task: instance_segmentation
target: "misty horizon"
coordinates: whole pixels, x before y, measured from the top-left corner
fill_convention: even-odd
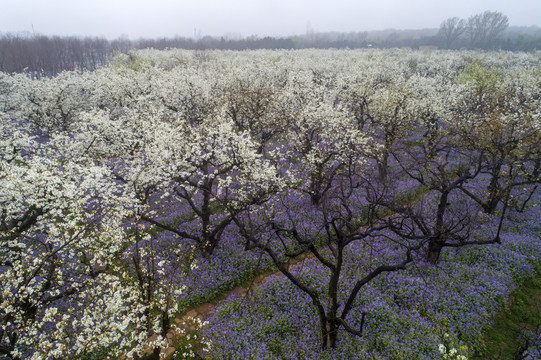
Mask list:
[[[0,25],[0,34],[34,34],[60,36],[103,37],[109,39],[166,38],[179,37],[199,39],[206,36],[233,39],[241,39],[253,36],[260,37],[288,37],[316,33],[354,33],[388,31],[413,31],[437,29],[445,19],[456,16],[464,19],[487,10],[500,12],[509,17],[509,26],[527,27],[540,26],[541,2],[534,0],[503,1],[459,0],[452,3],[438,4],[429,0],[416,0],[405,2],[394,0],[384,0],[374,4],[347,0],[327,1],[291,1],[283,0],[252,2],[244,0],[230,1],[205,0],[196,3],[186,1],[158,0],[151,3],[142,0],[127,2],[123,0],[110,1],[100,0],[91,2],[58,0],[43,2],[32,0],[10,1],[3,6]]]

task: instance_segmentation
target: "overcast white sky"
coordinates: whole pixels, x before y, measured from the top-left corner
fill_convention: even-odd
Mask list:
[[[49,35],[102,36],[112,39],[125,35],[132,39],[143,37],[171,37],[177,35],[188,37],[211,35],[218,36],[230,34],[267,36],[282,36],[306,33],[308,29],[318,32],[334,31],[355,32],[368,30],[437,28],[444,19],[455,16],[465,18],[485,10],[500,11],[509,17],[511,25],[526,26],[541,25],[541,0],[0,0],[0,33],[29,31]]]

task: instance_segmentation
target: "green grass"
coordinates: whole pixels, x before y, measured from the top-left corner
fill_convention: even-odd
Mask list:
[[[531,330],[535,332],[541,323],[541,264],[537,268],[537,274],[535,277],[525,280],[517,290],[513,294],[507,307],[499,314],[494,323],[484,334],[483,341],[485,348],[483,352],[471,358],[473,359],[493,360],[520,359],[517,355],[524,344],[524,340],[521,334],[525,331]]]

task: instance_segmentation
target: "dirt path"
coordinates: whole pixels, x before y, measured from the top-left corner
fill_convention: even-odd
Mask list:
[[[274,271],[268,271],[251,279],[248,285],[244,286],[239,285],[228,291],[218,296],[216,301],[212,303],[208,302],[188,310],[185,314],[174,319],[177,329],[171,329],[167,334],[167,339],[168,347],[161,350],[161,359],[167,359],[172,357],[176,350],[179,340],[184,336],[191,333],[199,328],[201,323],[203,323],[214,309],[233,295],[246,297],[246,299],[250,299],[256,289],[260,287],[268,277],[275,275],[282,274],[278,270]],[[295,267],[300,265],[307,259],[312,257],[308,254],[303,254],[291,261],[288,267]]]

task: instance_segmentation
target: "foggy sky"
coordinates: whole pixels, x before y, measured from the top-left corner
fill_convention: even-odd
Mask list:
[[[438,28],[442,21],[453,16],[464,18],[488,10],[501,12],[508,16],[511,26],[522,26],[541,25],[541,0],[245,0],[0,0],[0,33],[33,32],[46,35],[103,36],[110,39],[127,36],[131,39],[182,36],[186,37],[217,36],[284,36],[314,32],[336,31],[341,32],[356,32],[369,30]]]

